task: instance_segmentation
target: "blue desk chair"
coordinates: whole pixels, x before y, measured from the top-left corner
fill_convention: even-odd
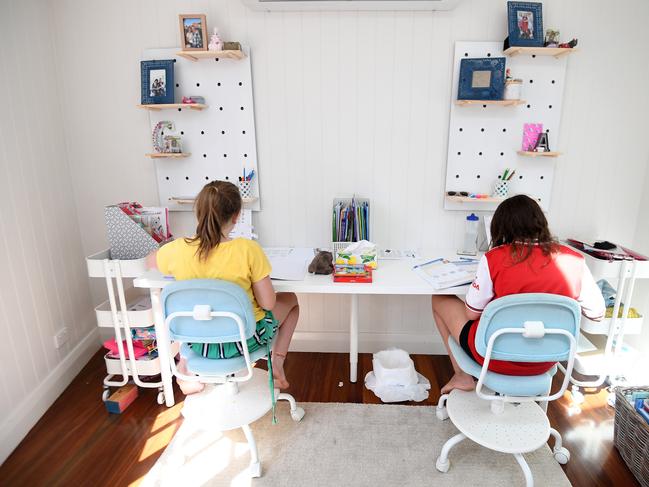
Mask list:
[[[172,356],[170,363],[173,374],[180,379],[207,383],[203,392],[188,396],[185,400],[182,412],[186,422],[194,423],[201,429],[225,431],[242,427],[251,451],[250,474],[254,477],[261,477],[261,465],[250,424],[263,416],[274,407],[274,398],[289,401],[292,420],[301,421],[305,411],[297,406],[293,397],[276,389],[271,392],[269,372],[252,367],[256,361],[269,355],[265,346],[250,354],[246,341],[256,332],[256,324],[250,300],[243,289],[230,282],[207,279],[177,281],[165,287],[162,293],[162,306],[171,341],[180,342],[180,353],[187,361],[187,368],[193,375],[186,375],[179,372]],[[229,359],[208,359],[194,352],[189,343],[238,343],[243,356]],[[182,441],[177,441],[179,448],[182,448]]]
[[[563,447],[560,434],[550,426],[546,413],[547,403],[562,396],[567,387],[573,367],[580,322],[580,307],[576,301],[559,295],[530,293],[507,296],[493,301],[487,305],[481,317],[476,334],[476,349],[485,359],[482,367],[469,356],[453,338],[449,337],[449,347],[461,370],[479,379],[474,392],[455,390],[440,397],[436,412],[439,419],[449,418],[460,432],[446,442],[436,463],[436,469],[445,474],[450,468],[448,454],[453,447],[466,438],[495,451],[513,454],[523,471],[527,487],[533,487],[532,473],[522,454],[533,451],[543,446],[551,434],[555,439],[553,453],[555,460],[561,464],[568,463],[570,456],[568,450]],[[566,373],[561,388],[551,396],[551,385],[557,366],[544,374],[533,376],[508,376],[489,371],[488,366],[491,359],[518,362],[552,362],[567,361]]]

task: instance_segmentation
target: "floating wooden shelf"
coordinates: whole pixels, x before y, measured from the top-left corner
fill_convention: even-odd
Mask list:
[[[455,104],[460,106],[479,105],[488,105],[509,106],[513,106],[527,103],[525,100],[516,99],[518,100],[456,100]]]
[[[176,55],[195,62],[201,59],[205,59],[226,58],[239,60],[245,58],[246,56],[244,52],[240,50],[214,51],[211,51],[178,51]]]
[[[505,50],[503,54],[510,56],[515,56],[521,54],[547,56],[553,56],[556,58],[576,52],[580,49],[576,48],[560,48],[538,47],[532,47],[512,46]]]
[[[137,105],[137,107],[149,110],[157,111],[165,109],[176,109],[189,108],[193,110],[202,110],[209,107],[208,105],[196,103],[196,104],[179,103],[177,104],[159,104]]]
[[[152,158],[183,158],[188,157],[192,154],[188,153],[147,153],[146,156]]]
[[[563,153],[554,151],[543,152],[525,151],[524,151],[518,151],[517,153],[522,156],[535,157],[557,157],[561,155]]]
[[[446,199],[451,202],[462,203],[498,203],[502,202],[505,198],[488,197],[486,198],[475,198],[460,196],[448,196],[447,194]]]
[[[195,198],[187,197],[169,197],[169,201],[177,204],[184,205],[186,204],[193,205],[195,201]],[[249,198],[242,198],[243,205],[250,204],[255,202],[260,198],[256,197],[251,197]]]

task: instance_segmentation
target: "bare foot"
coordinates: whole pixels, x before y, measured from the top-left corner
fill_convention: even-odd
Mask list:
[[[188,395],[195,394],[203,391],[205,384],[200,382],[194,381],[188,381],[177,378],[177,383],[183,394]]]
[[[285,357],[277,354],[273,354],[272,360],[273,376],[275,387],[281,390],[284,389],[289,389],[290,385],[286,378],[283,365],[284,363]]]
[[[455,373],[449,382],[441,389],[441,393],[444,394],[448,393],[455,389],[466,391],[471,391],[475,389],[475,382],[473,377],[463,372],[459,373]]]

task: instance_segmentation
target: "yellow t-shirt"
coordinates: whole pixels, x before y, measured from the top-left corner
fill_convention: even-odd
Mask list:
[[[264,317],[265,313],[256,301],[252,289],[252,284],[261,280],[271,274],[271,266],[265,254],[259,244],[251,240],[240,238],[221,243],[214,249],[210,253],[205,261],[201,261],[196,254],[198,242],[188,244],[182,237],[165,245],[158,250],[157,257],[157,264],[160,271],[167,275],[173,275],[176,280],[199,279],[218,279],[227,281],[237,284],[245,290],[252,304],[256,322]]]

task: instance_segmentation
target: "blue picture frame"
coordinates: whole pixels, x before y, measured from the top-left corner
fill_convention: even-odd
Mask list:
[[[461,59],[460,67],[458,93],[457,100],[502,100],[504,95],[505,73],[505,57],[489,58],[465,58]]]
[[[508,16],[509,46],[536,47],[543,47],[544,43],[544,38],[542,12],[542,3],[532,2],[524,2],[508,1],[507,5],[508,9]]]
[[[141,61],[141,102],[143,105],[156,104],[174,104],[174,90],[175,86],[174,79],[174,69],[175,59],[168,60],[153,60]]]

